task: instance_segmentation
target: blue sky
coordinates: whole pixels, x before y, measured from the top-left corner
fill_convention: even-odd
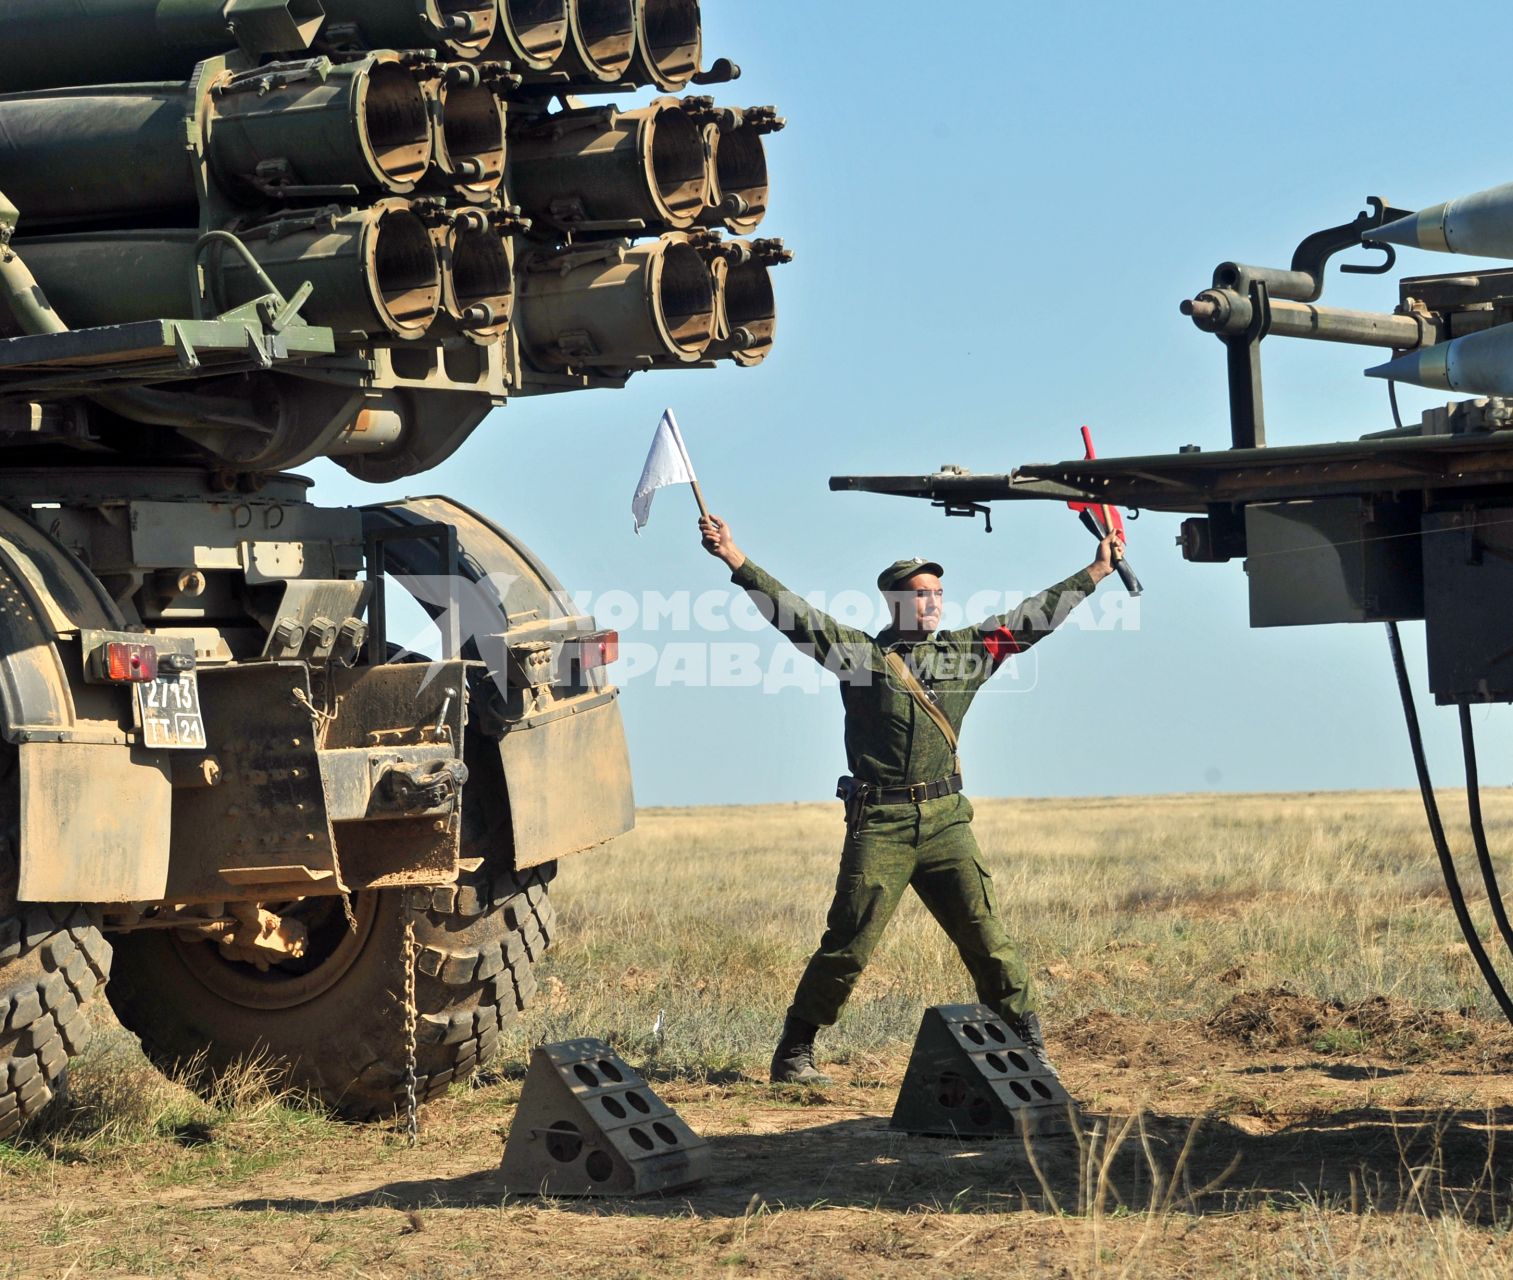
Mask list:
[[[763,234],[784,236],[799,257],[779,273],[780,343],[765,367],[641,375],[624,390],[522,400],[493,415],[447,465],[395,487],[363,486],[327,463],[316,467],[318,501],[341,503],[440,491],[482,509],[523,537],[575,592],[705,590],[726,580],[697,544],[689,495],[664,492],[642,537],[632,535],[628,502],[661,410],[675,407],[709,500],[753,558],[799,592],[868,589],[882,564],[918,552],[944,561],[948,596],[1040,589],[1086,563],[1093,542],[1064,507],[1000,506],[993,535],[904,499],[827,492],[830,474],[929,471],[948,461],[986,472],[1078,454],[1077,426],[1090,422],[1105,456],[1228,442],[1222,350],[1177,313],[1223,259],[1283,265],[1305,233],[1352,218],[1370,193],[1413,208],[1509,180],[1504,113],[1423,70],[1467,65],[1468,31],[1505,32],[1504,6],[1463,2],[1455,22],[1426,20],[1421,5],[969,4],[704,0],[708,56],[730,55],[747,73],[720,96],[739,105],[776,102],[791,123],[769,146],[775,193]],[[1137,631],[1068,631],[1045,642],[1030,692],[979,701],[962,736],[968,791],[982,797],[1408,786],[1413,779],[1381,627],[1250,630],[1241,567],[1186,565],[1174,545],[1178,518],[1147,514],[1132,530],[1131,556],[1147,587]],[[806,800],[828,797],[844,764],[836,694],[667,686],[631,680],[622,701],[643,805]],[[1273,443],[1352,438],[1389,424],[1384,385],[1361,377],[1375,351],[1268,342],[1267,418]],[[1324,303],[1390,310],[1396,279],[1334,276]],[[1513,767],[1503,711],[1481,710],[1484,779],[1505,785]],[[1453,712],[1420,705],[1442,783],[1459,780]],[[1421,623],[1405,636],[1424,705]],[[1446,260],[1405,252],[1399,273],[1439,270]],[[1436,396],[1404,392],[1410,419]]]

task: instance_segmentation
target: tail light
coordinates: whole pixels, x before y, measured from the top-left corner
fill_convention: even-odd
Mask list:
[[[158,655],[155,645],[145,643],[112,641],[96,651],[96,659],[99,665],[99,674],[109,682],[144,683],[155,680],[158,670]]]
[[[592,633],[569,641],[564,644],[558,671],[571,683],[583,680],[591,670],[607,667],[619,659],[619,636],[617,631],[608,630]]]
[[[618,632],[609,630],[592,634],[578,641],[578,663],[581,669],[588,670],[607,666],[619,661],[619,639]]]

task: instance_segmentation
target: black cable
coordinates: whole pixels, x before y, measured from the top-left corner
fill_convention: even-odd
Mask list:
[[[1513,927],[1508,916],[1487,841],[1482,813],[1473,724],[1469,704],[1463,703],[1459,707],[1465,766],[1468,814],[1475,849],[1494,918],[1505,945],[1513,952]]]
[[[1396,429],[1402,431],[1403,423],[1397,397],[1395,380],[1389,379],[1387,383],[1390,404]]]
[[[1492,994],[1507,1019],[1513,1024],[1513,1004],[1481,942],[1467,908],[1452,855],[1449,849],[1427,764],[1420,727],[1404,658],[1397,623],[1388,622],[1387,631],[1420,789],[1431,834],[1449,895],[1464,938]]]

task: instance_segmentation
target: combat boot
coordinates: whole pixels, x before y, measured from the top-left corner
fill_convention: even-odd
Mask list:
[[[1038,1016],[1034,1011],[1025,1014],[1006,1018],[1007,1025],[1025,1044],[1043,1068],[1059,1079],[1059,1075],[1047,1055],[1043,1034]]]
[[[814,1064],[814,1042],[818,1027],[801,1019],[790,1013],[785,1019],[780,1039],[771,1062],[770,1078],[773,1083],[794,1083],[819,1086],[832,1083],[831,1078],[818,1071]]]

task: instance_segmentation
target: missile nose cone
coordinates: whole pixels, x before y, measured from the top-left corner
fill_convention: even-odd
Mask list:
[[[1367,376],[1393,380],[1435,389],[1487,396],[1513,396],[1513,324],[1505,324],[1418,350],[1367,371]]]
[[[1437,346],[1420,349],[1365,371],[1365,376],[1442,390],[1453,390],[1448,380],[1446,365],[1446,350],[1450,343]]]
[[[1445,218],[1449,207],[1448,203],[1442,203],[1390,223],[1362,235],[1362,239],[1406,247],[1445,251],[1449,249],[1444,233]]]
[[[1499,258],[1513,258],[1513,183],[1460,197],[1432,206],[1363,235],[1364,240],[1444,252]]]

